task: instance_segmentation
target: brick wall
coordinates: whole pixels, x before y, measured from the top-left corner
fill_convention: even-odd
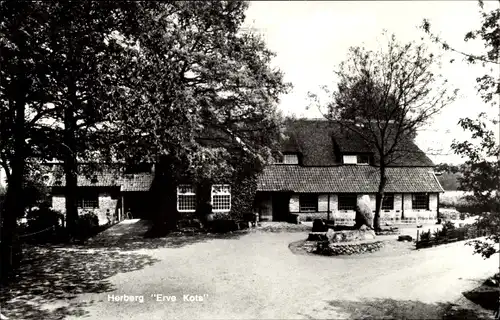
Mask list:
[[[326,194],[322,194],[318,196],[318,211],[327,211],[328,209],[328,195]]]
[[[412,206],[412,198],[411,194],[403,194],[403,213],[405,218],[412,217],[413,217]]]
[[[52,198],[52,207],[53,209],[62,213],[65,213],[65,197],[61,195],[53,195]]]
[[[337,194],[330,194],[330,209],[332,212],[337,211],[338,205],[338,198]]]
[[[106,213],[109,208],[110,213],[113,220],[113,215],[117,219],[117,209],[118,199],[113,199],[109,193],[99,193],[99,208],[78,208],[78,214],[80,215],[86,212],[92,212],[96,214],[99,220],[99,224],[102,225],[108,223]],[[65,205],[66,201],[64,195],[52,195],[52,208],[64,214],[66,212]]]
[[[99,194],[99,208],[94,209],[94,213],[98,216],[100,225],[108,223],[107,222],[107,218],[106,213],[109,208],[110,215],[112,220],[114,216],[116,220],[117,218],[117,208],[118,200],[116,199],[112,199],[111,195],[106,193],[103,193]]]
[[[289,212],[292,213],[296,213],[300,211],[299,202],[299,194],[293,194],[290,199],[289,206]]]

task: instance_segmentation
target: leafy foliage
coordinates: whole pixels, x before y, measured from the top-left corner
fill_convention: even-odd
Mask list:
[[[99,220],[96,214],[92,212],[88,212],[81,214],[78,218],[76,222],[76,227],[77,233],[73,234],[77,239],[84,240],[95,234],[98,230],[99,224]]]
[[[248,3],[223,1],[219,2],[203,1],[199,2],[154,2],[143,5],[139,22],[140,28],[135,37],[123,41],[136,44],[129,47],[129,58],[116,72],[122,79],[114,94],[117,108],[108,116],[114,124],[119,138],[116,145],[111,148],[119,158],[133,157],[137,159],[155,161],[160,154],[168,156],[172,174],[188,174],[196,180],[204,180],[219,177],[230,177],[234,172],[235,159],[251,158],[257,169],[267,161],[281,134],[281,117],[276,108],[279,95],[287,91],[289,85],[284,83],[282,73],[272,69],[269,64],[273,55],[258,36],[241,29]]]
[[[22,236],[24,241],[32,243],[41,243],[58,239],[56,238],[63,233],[62,226],[62,221],[64,217],[60,212],[53,210],[45,205],[43,205],[28,212],[26,227],[21,229]]]
[[[455,153],[466,158],[465,164],[460,170],[463,176],[459,180],[461,190],[468,191],[473,194],[466,196],[466,200],[476,208],[481,214],[477,223],[478,227],[488,230],[491,234],[486,241],[476,240],[470,243],[474,248],[476,253],[480,253],[486,258],[498,251],[500,224],[500,146],[488,124],[490,120],[495,127],[499,121],[495,119],[489,120],[483,112],[476,119],[464,118],[459,121],[459,125],[466,131],[470,132],[472,139],[460,142],[455,140],[451,146]],[[485,51],[481,54],[473,54],[458,50],[431,32],[429,21],[424,21],[422,27],[430,36],[433,41],[442,45],[443,49],[454,52],[462,56],[467,63],[472,64],[480,63],[487,68],[484,75],[476,79],[478,93],[485,103],[489,103],[494,106],[498,104],[500,97],[499,55],[500,49],[500,8],[485,12],[483,2],[479,1],[481,20],[481,25],[479,29],[468,32],[463,40],[479,39],[484,43]]]
[[[423,241],[427,241],[431,239],[431,234],[430,230],[426,231],[423,231],[420,235],[420,240]]]
[[[10,1],[1,3],[2,20],[0,34],[2,49],[2,80],[0,94],[3,118],[0,145],[1,165],[8,169],[9,186],[13,186],[9,203],[22,203],[13,198],[19,193],[28,169],[24,167],[27,158],[51,159],[55,157],[64,161],[68,226],[76,219],[76,177],[79,172],[77,161],[120,161],[128,163],[157,162],[160,155],[166,157],[172,184],[186,173],[199,180],[232,177],[237,170],[236,164],[242,159],[250,159],[252,171],[258,171],[267,161],[281,134],[281,116],[276,108],[279,96],[288,89],[281,72],[270,67],[273,53],[268,50],[260,37],[241,29],[248,3],[223,1],[177,2],[116,2],[84,1],[63,3]]]
[[[0,34],[0,41],[2,53],[2,84],[0,88],[2,119],[0,146],[0,164],[6,169],[9,185],[3,214],[6,230],[15,230],[13,217],[21,215],[24,202],[19,199],[26,175],[32,170],[26,166],[26,159],[48,160],[55,157],[64,160],[67,182],[66,197],[68,225],[72,225],[77,213],[75,196],[77,168],[77,160],[92,157],[110,157],[103,128],[103,115],[109,113],[111,97],[108,93],[111,82],[103,83],[95,79],[109,78],[111,61],[117,58],[115,42],[106,40],[116,28],[124,33],[135,26],[134,20],[129,19],[135,5],[130,3],[84,1],[63,3],[4,1],[1,5],[2,19]]]
[[[482,54],[474,54],[459,50],[431,31],[431,22],[427,19],[423,21],[421,27],[430,37],[432,41],[441,45],[444,50],[453,52],[462,56],[465,61],[470,64],[480,64],[485,67],[491,67],[483,76],[477,78],[478,88],[478,92],[484,101],[494,104],[499,104],[494,97],[500,94],[500,79],[498,76],[498,65],[500,65],[499,55],[500,49],[500,7],[489,11],[485,11],[483,1],[479,0],[478,3],[480,8],[481,22],[481,28],[467,32],[463,40],[466,41],[477,39],[483,41],[485,50]]]

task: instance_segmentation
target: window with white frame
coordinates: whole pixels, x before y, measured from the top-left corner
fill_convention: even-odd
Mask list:
[[[298,155],[296,154],[284,154],[283,157],[283,164],[297,164],[299,163],[298,159]]]
[[[99,208],[99,201],[98,194],[96,191],[90,190],[83,190],[81,191],[80,191],[77,197],[77,206],[78,208],[87,209]]]
[[[356,164],[357,162],[357,156],[355,155],[344,155],[343,158],[343,163],[346,164]]]
[[[384,197],[382,203],[382,210],[393,210],[394,208],[394,194],[386,193],[388,194],[384,194]]]
[[[299,164],[298,154],[283,154],[283,157],[279,158],[276,163],[279,164]]]
[[[357,156],[357,164],[369,164],[370,160],[370,159],[369,155],[363,154]]]
[[[177,188],[177,210],[180,212],[195,212],[196,210],[196,194],[193,186],[191,185],[179,185]]]
[[[339,194],[338,197],[338,210],[356,210],[357,199],[357,195],[355,194]]]
[[[429,195],[426,193],[415,193],[413,194],[412,195],[412,209],[428,210],[429,208]]]
[[[370,163],[370,156],[367,154],[360,154],[358,155],[343,155],[343,163],[346,164],[364,164],[366,165]]]
[[[303,194],[299,195],[299,208],[300,212],[317,212],[318,210],[318,195],[316,194]]]
[[[230,185],[224,184],[220,184],[218,185],[213,185],[212,188],[211,194],[212,210],[215,212],[229,212],[231,208],[231,190]]]

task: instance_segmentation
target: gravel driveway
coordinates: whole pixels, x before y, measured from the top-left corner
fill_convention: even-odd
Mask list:
[[[256,231],[234,239],[215,239],[172,248],[156,247],[128,252],[135,254],[148,255],[156,262],[137,271],[119,273],[108,279],[112,288],[109,292],[78,295],[75,301],[84,306],[84,314],[91,319],[250,319],[359,318],[363,316],[379,317],[388,316],[396,318],[436,318],[441,316],[443,310],[450,307],[449,303],[462,299],[462,292],[474,288],[480,281],[498,271],[498,256],[483,260],[480,256],[472,255],[472,249],[461,242],[403,254],[366,256],[359,259],[348,259],[294,254],[288,249],[289,244],[306,238],[307,233],[273,233]],[[108,301],[111,296],[118,297],[122,295],[143,297],[143,302]],[[79,319],[80,313],[67,319]]]

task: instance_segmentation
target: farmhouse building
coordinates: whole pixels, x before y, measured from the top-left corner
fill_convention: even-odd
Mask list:
[[[99,224],[106,224],[108,221],[108,211],[112,220],[123,220],[128,212],[130,218],[149,218],[151,200],[149,191],[154,177],[153,173],[147,172],[132,174],[120,174],[107,169],[106,172],[101,172],[88,177],[85,175],[79,175],[77,183],[78,187],[77,200],[77,206],[79,214],[90,212],[96,214],[99,219]],[[65,180],[61,175],[51,174],[48,184],[51,188],[52,208],[60,212],[65,212],[65,198],[64,194]]]
[[[354,222],[356,200],[364,195],[369,195],[371,208],[375,211],[375,197],[380,179],[377,155],[373,148],[358,137],[348,134],[335,124],[324,120],[301,120],[288,121],[285,133],[287,137],[281,147],[282,158],[265,168],[256,179],[216,181],[205,184],[203,189],[186,179],[167,188],[165,182],[170,178],[155,172],[153,165],[149,170],[132,174],[122,174],[115,172],[101,172],[90,177],[78,176],[78,212],[93,212],[98,215],[100,223],[106,223],[108,210],[119,220],[128,217],[151,219],[154,214],[193,218],[200,203],[209,201],[217,217],[241,217],[243,213],[257,212],[261,220],[286,221],[295,213],[303,222],[317,218],[332,219],[349,224]],[[434,163],[412,142],[407,142],[404,151],[396,153],[387,170],[388,179],[382,206],[381,218],[395,220],[436,219],[439,210],[438,205],[439,193],[444,192],[433,171]],[[49,184],[52,188],[52,207],[64,213],[65,204],[63,175],[52,175]],[[249,201],[248,190],[253,190]]]
[[[367,145],[359,136],[345,131],[337,124],[322,120],[296,120],[287,124],[287,139],[282,147],[283,158],[276,163],[265,168],[258,181],[257,206],[262,220],[284,220],[290,214],[297,214],[300,220],[311,220],[317,218],[334,219],[340,222],[354,223],[356,200],[364,195],[369,195],[371,208],[375,211],[376,204],[375,200],[380,178],[377,154],[372,146]],[[411,141],[405,144],[405,149],[398,152],[393,156],[387,169],[387,183],[382,206],[381,219],[401,220],[434,219],[438,216],[438,203],[439,195],[443,190],[433,172],[434,163]]]

